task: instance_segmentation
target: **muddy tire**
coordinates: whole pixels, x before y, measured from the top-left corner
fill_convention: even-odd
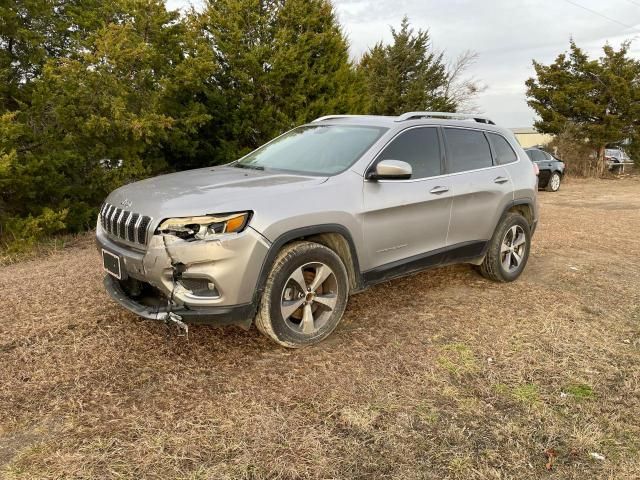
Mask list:
[[[530,226],[524,217],[516,213],[507,213],[500,222],[494,233],[489,245],[488,250],[483,262],[478,269],[485,278],[499,282],[510,282],[516,280],[525,268],[529,255],[531,240]]]
[[[284,247],[275,260],[267,279],[255,322],[258,329],[265,335],[281,345],[291,348],[298,348],[317,343],[331,334],[342,318],[348,300],[349,286],[346,268],[338,255],[332,250],[320,244],[309,242],[294,242]]]
[[[561,177],[559,173],[557,172],[553,172],[549,178],[549,179],[545,187],[545,190],[551,192],[556,192],[559,190],[561,182]]]

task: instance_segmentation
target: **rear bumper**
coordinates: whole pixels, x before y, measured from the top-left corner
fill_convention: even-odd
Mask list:
[[[206,324],[215,326],[238,325],[246,328],[250,326],[256,311],[256,306],[252,303],[239,305],[190,308],[185,306],[175,306],[170,310],[181,317],[186,323]],[[162,321],[166,320],[169,312],[167,306],[152,307],[139,303],[128,295],[122,287],[117,279],[107,274],[103,281],[106,291],[118,304],[137,315],[147,319]]]

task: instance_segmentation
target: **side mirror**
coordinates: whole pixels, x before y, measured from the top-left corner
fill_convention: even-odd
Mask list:
[[[397,160],[383,160],[378,162],[374,169],[369,172],[366,178],[370,180],[397,179],[395,180],[407,179],[411,178],[412,172],[412,166],[406,162]]]

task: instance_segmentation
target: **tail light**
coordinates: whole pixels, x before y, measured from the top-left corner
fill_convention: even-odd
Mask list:
[[[532,162],[534,172],[536,176],[539,176],[540,170],[539,171],[539,166],[535,163]]]

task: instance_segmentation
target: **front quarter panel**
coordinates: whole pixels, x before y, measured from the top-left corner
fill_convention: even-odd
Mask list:
[[[294,230],[302,229],[306,227],[335,224],[340,225],[348,231],[358,256],[362,250],[362,239],[361,226],[357,213],[361,204],[362,177],[351,171],[347,171],[339,175],[330,178],[322,184],[308,188],[290,191],[286,197],[272,198],[267,198],[256,208],[254,216],[251,222],[251,226],[263,235],[271,242],[276,242],[278,238]]]

